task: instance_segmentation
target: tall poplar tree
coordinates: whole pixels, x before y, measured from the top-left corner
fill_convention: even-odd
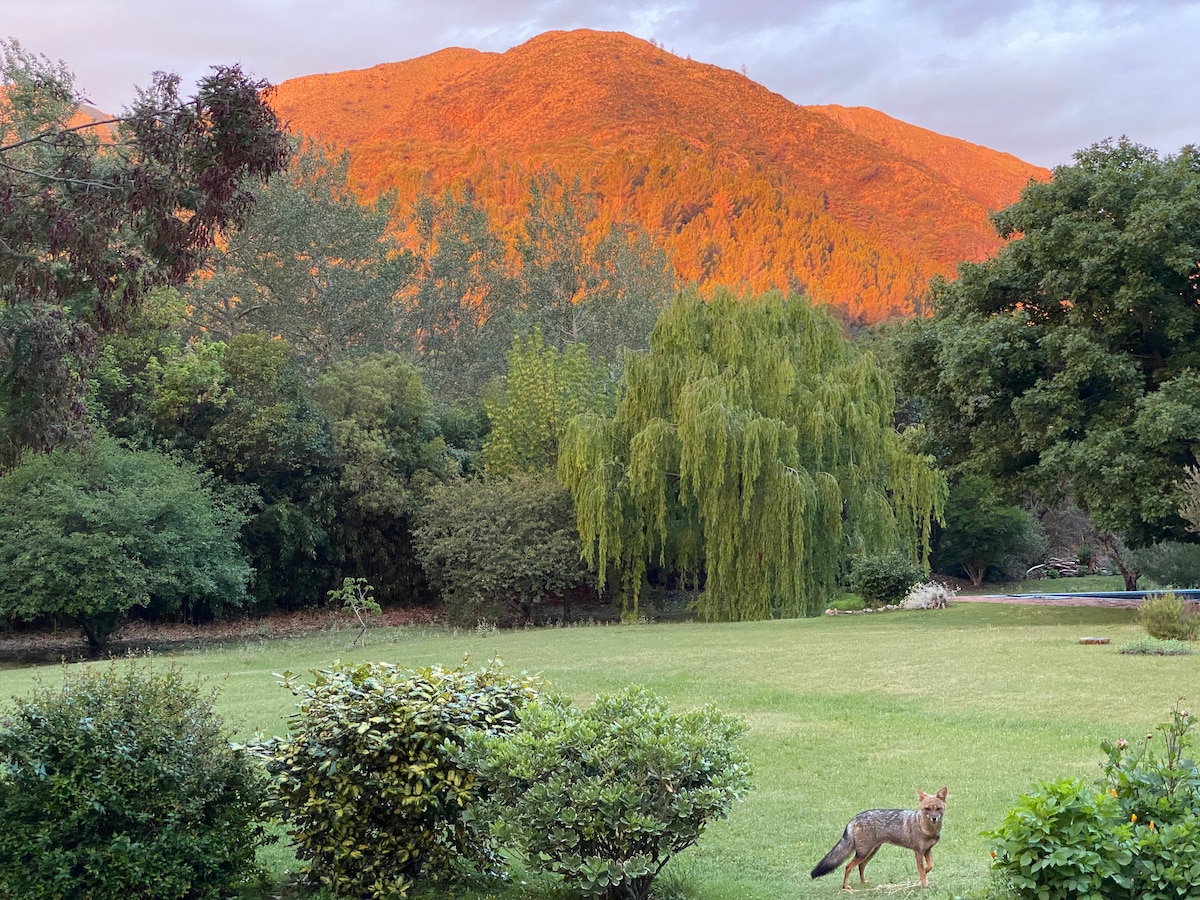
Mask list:
[[[816,614],[836,591],[840,568],[848,554],[904,548],[925,559],[932,520],[940,518],[946,485],[927,457],[912,453],[892,424],[894,393],[890,380],[872,356],[858,354],[842,336],[838,323],[803,299],[787,299],[775,293],[749,298],[718,290],[706,299],[691,291],[680,295],[656,322],[647,354],[629,354],[615,416],[583,415],[571,420],[560,447],[558,476],[572,490],[585,557],[603,580],[615,572],[625,589],[625,616],[634,616],[649,563],[702,578],[705,587],[695,606],[707,620],[746,620]]]

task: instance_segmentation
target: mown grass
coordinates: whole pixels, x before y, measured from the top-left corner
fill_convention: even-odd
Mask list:
[[[679,710],[710,702],[747,718],[755,788],[726,821],[712,825],[701,841],[665,870],[672,895],[708,900],[842,897],[838,873],[813,882],[807,873],[840,835],[847,820],[862,808],[912,805],[915,790],[950,786],[947,819],[928,893],[919,891],[912,853],[885,847],[868,868],[868,878],[888,896],[945,897],[983,891],[990,885],[987,844],[978,832],[997,825],[1018,794],[1040,779],[1098,775],[1102,738],[1143,736],[1166,717],[1175,700],[1195,693],[1200,664],[1196,657],[1118,656],[1115,648],[1140,636],[1131,610],[964,603],[942,610],[723,625],[685,624],[587,627],[508,631],[489,635],[433,629],[372,631],[366,648],[347,648],[350,632],[179,653],[171,660],[220,687],[219,709],[239,735],[282,732],[294,701],[271,673],[324,667],[335,659],[387,660],[411,667],[501,657],[510,669],[540,672],[558,688],[586,704],[598,693],[636,682],[665,696]],[[24,692],[35,675],[52,684],[60,675],[52,668],[0,671],[0,699]],[[518,885],[459,896],[508,898],[547,897],[545,890]],[[295,863],[278,848],[266,860],[277,876]],[[1080,646],[1081,636],[1109,637],[1109,645]]]

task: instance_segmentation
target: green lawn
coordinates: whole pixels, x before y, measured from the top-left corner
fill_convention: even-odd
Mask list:
[[[814,883],[807,873],[838,838],[847,820],[862,808],[912,805],[915,790],[950,786],[947,818],[928,892],[920,893],[912,853],[887,846],[867,868],[872,885],[889,885],[876,895],[946,897],[988,887],[987,845],[978,832],[997,824],[1016,796],[1039,779],[1098,775],[1102,738],[1145,736],[1181,697],[1195,699],[1200,657],[1118,656],[1116,647],[1140,635],[1129,610],[962,603],[943,611],[886,613],[727,625],[675,624],[519,630],[483,636],[471,631],[383,630],[372,631],[367,648],[347,649],[352,632],[180,653],[170,658],[221,687],[220,709],[239,734],[281,731],[293,700],[271,673],[325,666],[336,658],[386,660],[409,666],[502,658],[511,670],[537,671],[585,704],[597,693],[637,682],[663,695],[679,710],[710,702],[747,718],[755,788],[726,821],[713,825],[699,844],[666,870],[687,897],[702,900],[841,896],[839,872]],[[57,667],[0,671],[0,699],[24,692],[35,675],[56,683]],[[497,898],[545,896],[515,886]],[[1080,646],[1081,636],[1110,637],[1109,645]],[[288,863],[278,851],[270,862],[278,871]]]

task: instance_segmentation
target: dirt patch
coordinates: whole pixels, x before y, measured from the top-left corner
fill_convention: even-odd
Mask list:
[[[272,614],[261,618],[229,620],[198,625],[131,622],[122,627],[100,657],[134,655],[148,651],[163,652],[250,640],[267,640],[358,628],[352,616],[335,608]],[[0,665],[28,665],[95,658],[81,633],[72,630],[0,633]],[[372,617],[372,625],[396,627],[433,624],[441,621],[441,610],[422,607],[384,609],[381,615]]]

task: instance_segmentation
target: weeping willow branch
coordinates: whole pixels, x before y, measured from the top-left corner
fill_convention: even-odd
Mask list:
[[[704,590],[695,606],[708,620],[742,620],[817,614],[837,590],[839,570],[849,552],[903,549],[924,561],[933,520],[941,520],[946,483],[928,458],[911,453],[891,424],[895,395],[889,379],[872,358],[855,353],[837,323],[803,299],[787,300],[776,294],[747,298],[718,291],[704,300],[694,293],[683,293],[656,323],[648,354],[629,357],[615,416],[578,416],[569,422],[559,450],[558,476],[572,490],[585,556],[603,582],[612,568],[625,591],[625,616],[634,618],[649,561],[686,575],[703,576]]]

